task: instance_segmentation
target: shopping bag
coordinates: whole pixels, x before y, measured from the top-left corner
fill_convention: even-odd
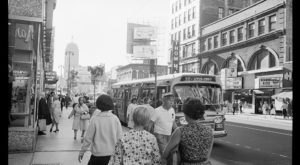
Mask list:
[[[46,131],[46,119],[39,119],[38,123],[39,122],[38,124],[39,126],[39,131]]]

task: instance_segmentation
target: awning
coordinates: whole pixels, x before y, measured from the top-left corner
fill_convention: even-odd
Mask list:
[[[293,99],[293,95],[292,91],[288,91],[290,92],[283,92],[276,94],[271,97],[274,99],[283,99],[288,98],[292,100]]]
[[[254,90],[252,91],[256,94],[263,94],[264,92],[260,90]]]

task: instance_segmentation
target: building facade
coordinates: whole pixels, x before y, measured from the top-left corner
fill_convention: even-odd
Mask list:
[[[169,70],[169,74],[172,70],[173,62],[172,44],[174,41],[178,41],[180,46],[179,49],[179,72],[189,72],[200,73],[200,62],[197,56],[200,52],[199,44],[200,30],[201,27],[210,23],[217,20],[227,16],[241,9],[248,4],[241,0],[171,0],[170,8],[171,12],[170,17],[169,46],[170,61],[168,64]]]
[[[228,95],[224,98],[231,101],[234,99],[244,99],[249,105],[249,111],[252,113],[260,113],[258,109],[260,103],[266,101],[269,103],[271,102],[271,96],[282,91],[284,89],[291,89],[292,87],[292,21],[292,5],[290,0],[261,0],[231,15],[202,27],[200,31],[200,54],[198,55],[201,68],[200,71],[202,73],[218,75],[222,75],[222,69],[229,68],[235,70],[235,75],[230,81],[234,84],[240,84],[240,86],[224,86]],[[229,83],[227,79],[221,79],[223,84]]]
[[[56,4],[56,0],[50,0],[46,1],[40,0],[31,1],[23,0],[8,0],[8,24],[9,30],[8,41],[8,65],[10,72],[9,74],[11,78],[9,84],[11,88],[11,105],[8,110],[8,118],[9,122],[8,139],[9,152],[33,152],[36,141],[37,129],[37,124],[38,120],[37,115],[37,104],[39,100],[39,93],[44,91],[45,85],[45,76],[46,72],[51,71],[51,55],[51,42],[53,42],[52,21],[53,10],[55,9]]]
[[[128,65],[120,67],[117,70],[117,82],[134,80],[139,79],[147,78],[155,76],[152,74],[150,74],[150,69],[149,64],[128,64]],[[157,65],[157,76],[166,75],[167,73],[167,66]]]
[[[69,70],[76,69],[79,65],[79,49],[77,44],[73,42],[70,42],[66,47],[65,52],[64,69],[64,78],[66,79],[68,78],[68,74]]]

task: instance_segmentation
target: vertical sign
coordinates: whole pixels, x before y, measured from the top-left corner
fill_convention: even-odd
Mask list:
[[[173,41],[172,44],[172,61],[173,59],[172,66],[172,73],[179,73],[179,50],[180,46],[179,41]]]

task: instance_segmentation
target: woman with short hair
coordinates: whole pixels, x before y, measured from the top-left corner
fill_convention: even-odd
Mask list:
[[[120,138],[122,134],[122,127],[120,122],[118,118],[112,113],[113,107],[113,102],[110,96],[103,94],[98,97],[96,101],[96,106],[100,111],[92,116],[94,117],[90,120],[90,123],[85,136],[81,150],[78,157],[80,163],[84,154],[89,148],[91,145],[91,156],[88,165],[107,165],[111,157],[114,153],[114,148],[117,142]]]
[[[163,153],[162,158],[167,159],[171,152],[174,148],[178,147],[181,159],[181,164],[185,164],[202,165],[211,165],[209,158],[212,149],[213,143],[213,133],[211,128],[202,124],[201,121],[204,120],[205,107],[204,107],[199,99],[195,98],[188,98],[184,103],[183,108],[183,112],[186,120],[188,124],[177,128],[172,134],[171,138],[166,147]]]
[[[133,119],[134,125],[133,129],[129,130],[129,132],[126,132],[118,142],[115,148],[115,154],[111,158],[109,164],[112,165],[118,165],[122,164],[126,165],[139,164],[147,164],[156,165],[160,164],[161,155],[160,155],[158,146],[157,141],[154,135],[145,130],[145,129],[149,123],[150,119],[150,115],[148,107],[142,105],[136,107],[133,112]]]
[[[133,128],[133,121],[132,117],[133,111],[136,107],[137,105],[137,98],[133,98],[132,97],[131,102],[128,106],[127,111],[127,125],[129,128]]]
[[[70,119],[73,115],[74,117],[72,128],[74,131],[74,140],[78,139],[77,138],[77,132],[80,128],[82,134],[81,135],[82,140],[83,140],[84,134],[88,127],[88,124],[89,120],[87,119],[82,119],[81,116],[89,113],[89,109],[88,108],[83,102],[83,97],[79,97],[78,99],[78,103],[74,104],[73,105],[73,109],[68,118]]]

